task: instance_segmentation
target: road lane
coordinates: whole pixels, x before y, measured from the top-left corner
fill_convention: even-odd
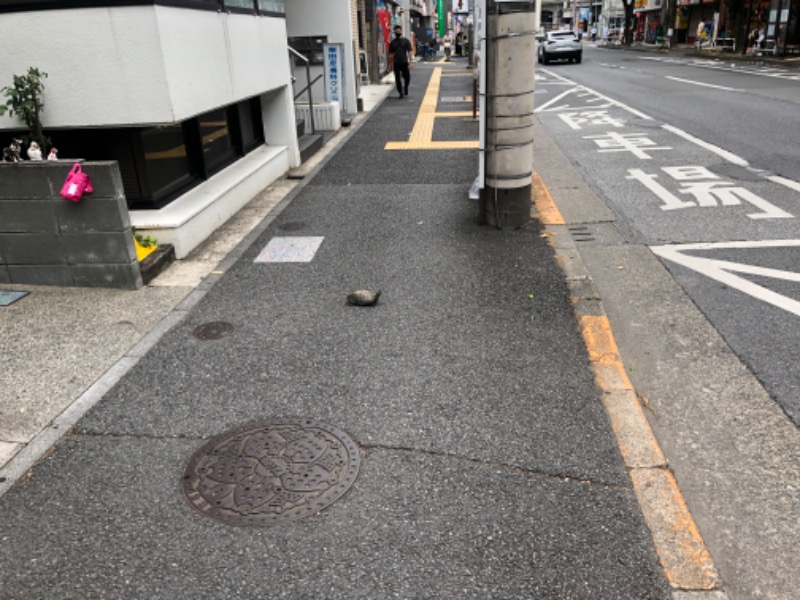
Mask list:
[[[631,106],[631,99],[568,85],[564,77],[584,67],[537,69],[537,113],[540,123],[536,138],[534,160],[564,217],[563,236],[574,238],[566,251],[580,253],[613,326],[625,367],[722,577],[723,590],[731,600],[758,598],[793,598],[800,584],[796,563],[800,537],[800,431],[773,398],[799,396],[790,389],[766,392],[763,381],[788,386],[796,359],[797,317],[697,272],[658,258],[649,248],[661,236],[660,245],[680,250],[671,235],[692,242],[708,239],[711,249],[691,250],[690,255],[745,266],[727,271],[798,301],[797,282],[763,277],[765,273],[797,271],[796,218],[751,219],[753,204],[698,206],[662,211],[663,199],[643,186],[642,179],[626,179],[628,169],[640,169],[680,202],[698,200],[695,194],[681,194],[681,188],[698,180],[676,181],[662,169],[691,166],[706,170],[746,191],[756,192],[786,213],[797,203],[796,188],[776,185],[761,173],[726,159],[718,146],[681,137],[665,122]],[[718,246],[713,240],[741,240],[744,231],[761,240],[780,229],[787,247],[747,248]],[[608,131],[618,132],[616,149],[609,142]],[[739,346],[748,348],[745,366]]]
[[[669,123],[720,147],[740,155],[752,165],[794,180],[800,180],[800,166],[796,159],[798,151],[797,133],[800,129],[800,72],[726,63],[704,59],[678,58],[615,50],[598,49],[588,45],[584,50],[584,62],[580,65],[550,65],[547,69],[603,94],[622,100],[656,118]],[[743,90],[740,94],[671,80],[666,77],[676,77],[714,85]]]

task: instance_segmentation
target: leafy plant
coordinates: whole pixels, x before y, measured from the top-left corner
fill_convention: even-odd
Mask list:
[[[44,136],[41,121],[41,114],[44,109],[44,87],[43,80],[48,74],[36,68],[30,67],[26,75],[13,75],[13,85],[4,87],[0,90],[8,99],[4,106],[0,104],[0,115],[8,111],[10,115],[20,117],[25,123],[29,130],[29,135],[22,137],[27,144],[34,140],[38,143],[43,152],[46,152],[46,146],[50,144],[50,139]]]
[[[138,243],[142,248],[146,248],[154,246],[157,246],[157,240],[153,237],[149,235],[135,234],[135,237]]]

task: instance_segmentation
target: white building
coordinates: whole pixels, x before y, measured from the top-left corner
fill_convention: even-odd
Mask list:
[[[46,72],[43,126],[62,158],[111,159],[118,160],[133,223],[137,228],[175,246],[178,258],[188,253],[266,186],[300,162],[294,109],[284,1],[271,0],[0,0],[0,87],[12,84],[13,74],[24,74],[30,66]],[[0,116],[0,142],[6,146],[13,134],[25,131],[19,118]]]

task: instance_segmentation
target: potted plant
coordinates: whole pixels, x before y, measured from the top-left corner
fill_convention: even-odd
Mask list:
[[[19,116],[25,123],[29,131],[27,135],[23,136],[22,141],[29,146],[29,156],[34,160],[41,160],[41,156],[46,155],[50,139],[44,136],[41,120],[41,115],[44,109],[44,85],[43,81],[48,75],[36,68],[30,67],[26,75],[13,75],[13,85],[4,87],[0,90],[6,96],[7,100],[5,104],[0,104],[0,117],[6,112],[13,116]],[[31,149],[31,143],[35,145]]]

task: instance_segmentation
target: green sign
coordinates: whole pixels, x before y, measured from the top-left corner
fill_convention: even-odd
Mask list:
[[[446,32],[446,23],[445,0],[437,0],[438,31],[439,37],[443,37]]]

